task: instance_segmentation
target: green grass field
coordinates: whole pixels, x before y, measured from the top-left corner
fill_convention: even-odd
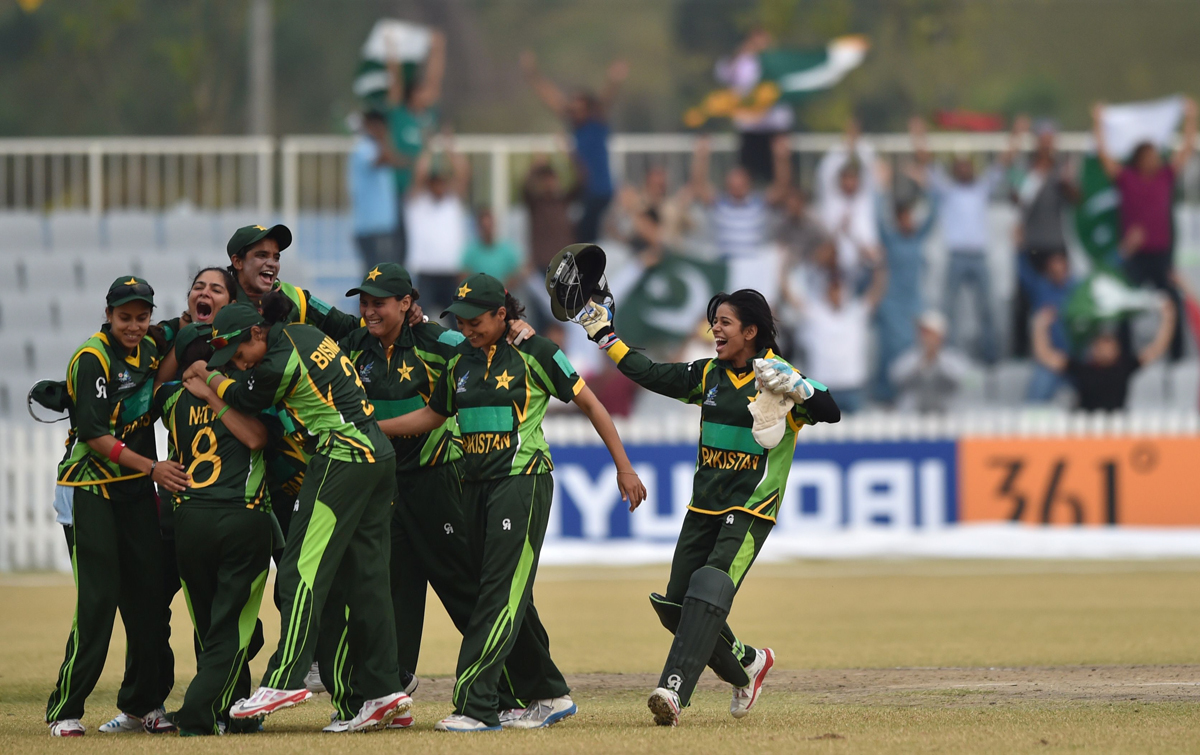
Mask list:
[[[728,691],[709,674],[677,730],[655,728],[644,705],[670,642],[647,604],[646,594],[664,583],[667,568],[543,569],[535,593],[558,661],[574,687],[580,715],[547,731],[452,736],[431,731],[434,721],[446,714],[458,638],[434,599],[430,602],[413,731],[344,735],[362,752],[657,752],[867,752],[1196,752],[1200,735],[1200,664],[1200,592],[1200,562],[1068,562],[873,561],[764,564],[755,567],[740,594],[730,621],[746,642],[774,647],[779,661],[753,714],[738,723],[727,715]],[[0,753],[56,751],[66,747],[91,752],[291,752],[329,746],[319,729],[328,719],[327,697],[269,718],[263,735],[201,740],[131,735],[104,737],[94,728],[113,715],[124,641],[118,628],[104,677],[89,703],[86,738],[70,743],[49,738],[41,718],[70,624],[73,587],[59,575],[8,575],[0,578]],[[186,611],[179,602],[174,625],[178,686],[168,706],[176,705],[194,667]],[[269,639],[277,636],[277,618],[272,606],[263,612]],[[259,673],[267,660],[262,654],[253,665]]]

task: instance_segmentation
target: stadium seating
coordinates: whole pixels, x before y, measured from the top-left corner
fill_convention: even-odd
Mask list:
[[[135,212],[110,213],[107,218],[107,249],[110,254],[128,256],[157,253],[161,248],[156,216],[149,213]]]
[[[87,255],[100,253],[102,246],[101,220],[91,214],[80,212],[70,213],[55,213],[50,217],[49,224],[50,245],[52,249],[68,251],[75,255]]]

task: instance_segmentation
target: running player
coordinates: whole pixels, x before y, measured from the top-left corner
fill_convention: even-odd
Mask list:
[[[59,466],[55,502],[70,551],[77,590],[75,617],[55,689],[48,701],[46,717],[52,736],[83,736],[84,703],[102,673],[116,611],[120,609],[128,640],[128,675],[131,682],[118,694],[118,709],[134,719],[158,718],[161,702],[159,668],[163,636],[161,616],[161,536],[152,480],[174,492],[188,485],[186,471],[176,462],[157,461],[151,409],[152,384],[160,359],[160,346],[150,334],[154,289],[143,279],[131,276],[115,280],[106,295],[106,324],[74,353],[67,370],[67,391],[72,404],[66,454]]]
[[[274,534],[265,482],[262,450],[268,439],[263,423],[230,407],[197,377],[184,383],[167,382],[155,393],[155,409],[167,430],[171,457],[184,464],[192,481],[189,487],[164,504],[174,509],[178,572],[195,630],[197,670],[180,709],[168,716],[183,736],[223,733],[230,729],[227,713],[234,700],[249,696],[251,683],[247,663],[263,645],[261,624],[256,621],[268,572]],[[174,348],[182,365],[210,359],[213,348],[206,342],[210,327],[191,324],[179,331]]]
[[[650,594],[651,602],[662,623],[675,637],[658,685],[648,702],[657,724],[676,726],[680,710],[688,705],[705,663],[734,688],[730,712],[736,719],[748,715],[775,660],[770,648],[758,650],[740,642],[725,622],[736,593],[773,526],[794,456],[795,435],[804,424],[840,421],[840,411],[825,386],[804,378],[777,355],[776,328],[768,303],[757,290],[743,289],[730,294],[720,293],[709,302],[708,320],[715,338],[716,357],[688,363],[658,364],[627,346],[615,335],[607,308],[593,304],[580,320],[591,338],[604,348],[623,374],[651,391],[701,406],[701,438],[691,500],[675,550],[666,595]],[[759,396],[754,367],[755,360],[767,360],[783,376],[772,390],[796,401],[777,446],[765,449],[754,436],[754,418],[748,408]]]
[[[469,526],[462,512],[462,443],[455,420],[449,419],[430,433],[391,439],[397,455],[398,497],[392,518],[391,585],[402,679],[416,669],[420,651],[428,585],[432,585],[458,630],[466,630],[478,596],[478,579],[473,566],[468,537]],[[355,364],[382,430],[390,420],[426,406],[433,387],[464,340],[460,333],[429,322],[410,325],[406,314],[420,293],[414,290],[408,272],[396,263],[383,263],[370,270],[360,285],[346,294],[360,297],[360,313],[367,326],[353,332],[339,344]],[[498,689],[501,725],[524,726],[525,700],[550,699],[566,693],[566,684],[539,638],[545,635],[532,604]],[[319,664],[337,711],[326,732],[344,731],[357,708],[347,661],[344,612],[332,607],[330,602],[322,619]],[[411,715],[397,718],[390,727],[401,728],[412,723]],[[339,665],[325,659],[343,658]]]
[[[311,695],[303,682],[314,657],[319,619],[334,579],[346,587],[352,635],[362,638],[357,680],[367,698],[349,730],[361,730],[385,725],[412,705],[398,678],[394,617],[386,605],[390,597],[387,562],[390,548],[389,521],[395,490],[395,453],[377,425],[353,364],[328,337],[309,325],[288,322],[293,304],[282,292],[273,292],[262,298],[262,313],[245,303],[226,306],[214,318],[212,338],[215,353],[208,366],[218,369],[230,363],[245,374],[239,379],[224,377],[199,363],[189,366],[183,379],[200,378],[208,385],[216,378],[215,393],[231,406],[251,415],[281,403],[296,422],[315,438],[315,449],[299,493],[299,506],[292,521],[279,571],[282,633],[259,690],[230,709],[231,718],[257,718],[306,701]]]
[[[471,526],[471,545],[480,575],[479,597],[464,633],[453,697],[455,712],[434,727],[443,731],[487,731],[500,729],[497,688],[504,667],[532,603],[532,590],[553,492],[552,461],[540,427],[550,396],[575,402],[596,428],[616,463],[618,488],[633,509],[645,498],[645,489],[629,462],[610,416],[554,343],[537,335],[515,347],[504,339],[512,321],[519,317],[523,309],[496,278],[479,273],[464,280],[446,314],[454,314],[465,339],[434,386],[428,405],[384,422],[382,427],[389,435],[412,436],[437,431],[449,417],[455,417],[463,435],[464,453],[463,505]],[[531,726],[548,726],[577,712],[564,684],[554,697],[534,701],[525,712]]]

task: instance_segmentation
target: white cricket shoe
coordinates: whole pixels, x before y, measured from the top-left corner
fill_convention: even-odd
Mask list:
[[[109,721],[97,728],[100,733],[125,733],[143,731],[143,719],[123,712],[122,712]]]
[[[63,719],[49,723],[50,735],[54,737],[80,737],[84,736],[86,729],[80,719]]]
[[[660,687],[655,689],[649,698],[647,704],[653,715],[656,724],[662,726],[677,726],[681,706],[678,694],[672,690]]]
[[[241,719],[262,717],[282,709],[296,706],[305,702],[312,697],[312,693],[306,689],[288,690],[281,690],[264,687],[259,687],[251,697],[239,701],[232,706],[229,714],[231,718]]]
[[[171,733],[176,732],[177,728],[167,717],[165,709],[161,707],[146,714],[142,720],[142,728],[148,733],[154,734]]]
[[[304,679],[305,687],[314,694],[318,694],[326,692],[327,690],[320,676],[318,664],[314,661]]]
[[[344,720],[339,718],[339,714],[336,710],[331,713],[330,724],[323,728],[321,732],[330,733],[342,733],[350,731],[350,720]]]
[[[526,708],[514,708],[505,710],[499,712],[499,720],[502,728],[510,728],[525,712]]]
[[[775,656],[771,648],[758,649],[755,661],[745,669],[751,682],[745,687],[734,687],[730,710],[732,716],[739,719],[748,715],[760,695],[763,683],[768,673],[774,665]]]
[[[509,724],[510,728],[531,729],[542,728],[550,726],[576,714],[577,708],[571,697],[567,696],[534,701],[517,720]]]
[[[480,720],[467,716],[459,714],[453,714],[438,722],[434,727],[436,731],[461,732],[499,731],[503,728],[500,726],[489,726]]]
[[[357,732],[386,726],[399,715],[409,710],[412,705],[412,701],[408,694],[402,691],[380,698],[366,700],[359,712],[350,722],[349,730]]]

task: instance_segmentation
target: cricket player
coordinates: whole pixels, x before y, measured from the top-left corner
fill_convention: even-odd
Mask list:
[[[112,283],[106,297],[105,324],[74,353],[67,368],[70,426],[64,459],[59,465],[55,501],[59,522],[63,524],[77,589],[76,611],[57,683],[48,701],[46,717],[52,736],[83,736],[84,703],[102,673],[116,612],[119,607],[129,644],[128,678],[132,681],[118,694],[117,707],[127,716],[143,721],[162,717],[159,665],[165,639],[161,617],[161,538],[153,481],[174,492],[187,487],[190,478],[178,462],[157,461],[151,403],[153,384],[163,348],[149,334],[154,303],[152,287],[144,279],[125,275]]]
[[[472,560],[468,536],[470,524],[462,511],[462,442],[455,419],[450,418],[433,431],[415,436],[391,438],[397,457],[398,496],[392,519],[391,582],[402,681],[418,667],[428,585],[432,585],[458,630],[465,632],[478,596],[479,579]],[[413,288],[409,272],[396,263],[382,263],[368,272],[360,285],[346,293],[360,298],[360,313],[366,326],[353,332],[339,344],[355,365],[384,432],[389,420],[422,408],[464,339],[460,333],[430,322],[409,325],[408,311],[420,294]],[[501,726],[527,728],[536,720],[536,711],[525,715],[533,700],[555,698],[567,689],[561,673],[551,660],[541,624],[531,604],[498,687]],[[348,669],[352,662],[330,663],[326,658],[354,658],[345,650],[344,613],[327,607],[318,652],[321,672],[337,711],[326,732],[344,731],[358,707]],[[412,724],[411,714],[396,718],[388,727],[400,729]],[[415,690],[415,676],[408,692]]]
[[[657,724],[676,726],[681,709],[687,706],[706,663],[734,689],[730,712],[736,719],[748,715],[775,660],[771,649],[756,649],[740,642],[725,622],[736,593],[773,526],[791,467],[796,433],[805,424],[840,421],[840,411],[825,386],[807,379],[777,356],[776,329],[769,305],[758,291],[743,289],[730,294],[720,293],[709,302],[708,318],[716,344],[716,357],[688,363],[657,364],[616,337],[607,308],[594,303],[580,319],[589,336],[605,350],[624,375],[651,391],[701,406],[701,436],[691,502],[678,540],[665,595],[651,593],[651,605],[674,639],[656,689],[647,702]],[[754,413],[780,404],[768,394],[784,396],[783,410],[761,418]],[[756,381],[756,360],[766,365]],[[763,418],[772,426],[760,428]]]
[[[275,530],[265,483],[263,452],[268,436],[263,423],[229,406],[199,378],[165,383],[155,392],[155,410],[167,430],[171,456],[186,467],[192,484],[162,504],[173,509],[178,574],[196,633],[197,670],[179,710],[168,715],[183,737],[231,732],[227,712],[235,700],[249,696],[251,682],[247,663],[263,645],[262,628],[257,619],[268,571]],[[212,355],[209,326],[190,324],[178,332],[174,345],[179,364],[206,362]]]
[[[618,489],[633,509],[645,498],[645,488],[632,468],[610,416],[554,343],[537,335],[514,347],[504,338],[523,310],[498,279],[478,273],[462,282],[446,314],[453,314],[465,339],[435,384],[428,405],[382,423],[385,432],[396,437],[435,432],[450,416],[456,419],[464,441],[462,506],[471,523],[471,548],[480,573],[479,597],[464,633],[453,695],[454,713],[434,726],[437,730],[463,732],[500,730],[498,683],[529,610],[539,554],[546,530],[553,490],[552,461],[540,427],[550,397],[575,402],[596,428],[616,463]],[[549,725],[573,715],[577,709],[564,682],[553,697],[537,700],[526,710],[532,724]]]
[[[225,403],[251,416],[270,406],[282,404],[293,421],[316,439],[279,569],[282,633],[259,690],[231,707],[230,718],[258,718],[305,701],[312,695],[304,683],[316,650],[319,618],[334,580],[345,586],[352,635],[361,639],[358,682],[366,699],[349,728],[354,731],[384,726],[411,706],[411,699],[403,690],[398,674],[394,618],[389,605],[390,515],[395,492],[395,452],[379,429],[353,364],[331,339],[312,326],[289,322],[294,304],[281,292],[272,292],[261,299],[262,312],[241,302],[224,307],[214,319],[211,342],[215,350],[207,368],[199,362],[187,368],[183,380],[200,377]],[[211,371],[228,365],[244,372],[237,380]]]

